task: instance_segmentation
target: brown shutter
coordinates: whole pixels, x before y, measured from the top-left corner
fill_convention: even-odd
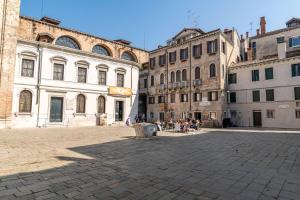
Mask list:
[[[218,39],[215,40],[216,48],[216,53],[218,50],[218,45],[219,47],[218,40]]]

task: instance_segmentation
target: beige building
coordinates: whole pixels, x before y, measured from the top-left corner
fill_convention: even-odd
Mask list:
[[[223,118],[226,117],[227,106],[226,97],[226,77],[227,67],[239,61],[240,57],[240,39],[235,29],[222,31],[220,29],[208,32],[205,32],[199,29],[184,29],[167,42],[167,46],[159,46],[157,49],[150,52],[149,70],[146,77],[141,78],[140,82],[140,86],[148,96],[147,103],[147,117],[148,121],[163,121],[171,119],[193,118],[200,119],[205,122],[214,121],[216,126],[220,126]]]
[[[241,47],[241,55],[244,60],[240,63],[234,64],[229,67],[228,87],[228,98],[230,111],[230,115],[232,123],[237,126],[250,126],[266,127],[289,128],[300,128],[300,35],[300,19],[294,18],[287,22],[287,27],[285,28],[269,32],[266,32],[266,22],[264,17],[261,17],[261,29],[257,31],[257,35],[251,38],[247,37],[242,40]]]

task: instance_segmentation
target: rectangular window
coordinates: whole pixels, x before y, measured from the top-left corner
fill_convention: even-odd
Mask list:
[[[193,48],[193,57],[196,58],[200,58],[202,54],[202,44],[198,44],[200,45],[194,45]]]
[[[266,92],[266,101],[274,101],[274,89],[267,89]]]
[[[84,68],[78,67],[78,82],[81,83],[86,83],[87,75],[87,68]]]
[[[230,103],[236,103],[236,93],[235,92],[231,92],[230,95]]]
[[[215,112],[210,112],[209,115],[209,119],[215,120],[216,118],[217,120],[217,113]]]
[[[148,79],[146,79],[148,78],[144,79],[144,88],[147,88],[148,86],[147,87],[148,83]]]
[[[256,42],[253,42],[252,45],[252,54],[254,61],[256,58]],[[251,56],[250,54],[249,56]]]
[[[34,77],[34,60],[22,59],[22,67],[21,76],[26,77]]]
[[[175,96],[176,98],[175,94],[171,94],[170,97],[170,99],[171,103],[175,103]]]
[[[160,112],[159,114],[159,118],[160,122],[164,122],[165,121],[164,116],[164,112]]]
[[[213,40],[215,41],[208,41],[207,44],[207,53],[209,54],[213,54],[217,52],[218,48],[218,43],[217,45],[218,40]]]
[[[98,83],[99,81],[99,85],[106,85],[106,71],[99,71],[98,74],[99,72],[98,79],[99,77]]]
[[[151,81],[150,79],[151,82],[151,86],[154,86],[154,76],[151,76]]]
[[[226,51],[226,43],[224,42],[222,42],[222,51],[225,55]]]
[[[255,81],[259,81],[259,70],[252,70],[252,81],[254,82]]]
[[[295,100],[300,100],[300,87],[296,87],[294,88]]]
[[[176,62],[176,51],[172,52],[170,52],[169,55],[169,62],[172,64]]]
[[[180,94],[180,101],[183,102],[188,102],[188,94]]]
[[[273,79],[273,68],[265,68],[265,80],[269,80]]]
[[[198,102],[202,101],[202,93],[194,93],[194,100],[193,98],[194,102]]]
[[[296,36],[298,37],[293,37],[289,39],[289,47],[296,47],[300,46],[300,36]]]
[[[150,68],[153,69],[154,69],[156,64],[156,61],[155,56],[154,58],[150,58]]]
[[[158,103],[165,103],[165,97],[163,96],[158,96]]]
[[[274,119],[275,117],[275,110],[269,110],[269,109],[266,111],[267,113],[266,112],[267,118],[271,118]]]
[[[155,104],[155,97],[149,97],[148,102],[149,100],[149,104]]]
[[[296,109],[295,112],[296,118],[300,118],[300,109]]]
[[[118,73],[117,74],[117,87],[124,87],[124,74]]]
[[[183,61],[187,60],[188,58],[188,48],[184,48],[186,49],[180,49],[180,60]]]
[[[159,58],[159,64],[160,66],[164,66],[166,63],[166,54],[162,55],[160,55]]]
[[[253,102],[260,102],[260,91],[258,90],[256,91],[252,91],[252,94]]]
[[[300,63],[296,64],[293,64],[291,65],[292,77],[300,76]]]
[[[229,84],[236,84],[237,82],[237,74],[235,73],[231,73],[233,74],[229,74],[228,80]]]
[[[62,64],[57,64],[55,63],[53,67],[53,80],[64,80],[64,65]]]
[[[212,91],[214,92],[208,92],[208,101],[218,101],[218,92],[216,91]]]

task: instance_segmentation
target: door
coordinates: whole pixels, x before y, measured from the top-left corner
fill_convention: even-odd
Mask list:
[[[201,120],[202,118],[201,112],[195,112],[194,115],[194,119],[197,120]]]
[[[124,104],[123,106],[124,102],[122,101],[116,101],[115,108],[115,120],[116,122],[120,121],[124,121],[123,120],[124,106],[123,108]]]
[[[256,127],[261,127],[262,125],[262,116],[261,111],[253,111],[253,126]]]
[[[50,122],[62,122],[63,120],[63,98],[61,97],[51,97],[50,110]]]

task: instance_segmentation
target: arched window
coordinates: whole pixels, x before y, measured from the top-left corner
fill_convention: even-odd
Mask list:
[[[211,64],[210,67],[210,77],[216,77],[216,69],[215,64]]]
[[[124,52],[121,57],[121,59],[127,60],[131,61],[136,62],[136,58],[135,57],[132,53],[128,52]]]
[[[105,97],[101,96],[99,96],[98,101],[98,113],[102,114],[105,113],[105,106],[106,102],[105,101]]]
[[[182,72],[182,81],[186,81],[187,79],[187,72],[185,68]]]
[[[77,96],[77,102],[76,113],[85,113],[85,108],[86,100],[84,95],[80,94]]]
[[[78,43],[73,39],[70,37],[66,36],[62,36],[57,39],[55,44],[57,45],[66,47],[76,49],[80,49],[80,47]]]
[[[163,72],[160,76],[160,84],[164,84],[164,75]]]
[[[175,81],[175,72],[171,72],[171,83],[174,83]]]
[[[181,71],[179,69],[176,73],[176,82],[180,82],[181,80]]]
[[[19,103],[19,112],[22,113],[30,113],[32,109],[32,94],[31,92],[27,90],[23,90],[20,94]]]
[[[110,51],[105,47],[101,45],[97,45],[93,47],[92,52],[95,53],[102,55],[109,56],[111,56]]]
[[[196,67],[195,70],[195,80],[200,80],[200,67]]]
[[[154,76],[151,76],[151,86],[154,86]]]

